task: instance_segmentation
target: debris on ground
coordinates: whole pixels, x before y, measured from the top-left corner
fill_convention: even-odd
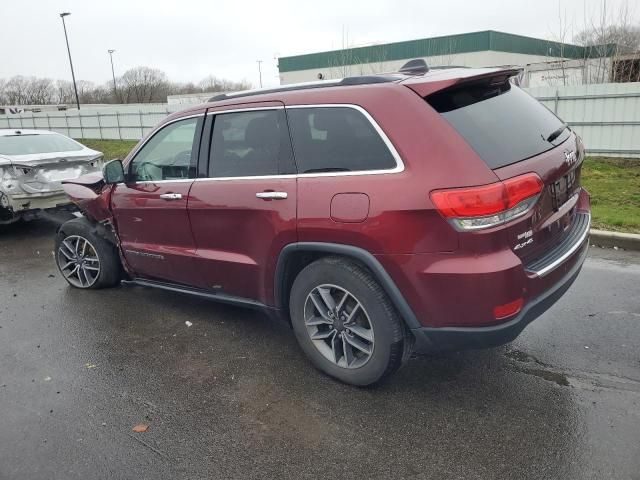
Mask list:
[[[193,323],[189,321],[185,321],[185,325],[188,327],[190,327],[194,324]]]
[[[136,425],[135,425],[132,430],[137,433],[142,433],[147,431],[149,427],[149,425],[147,424],[141,423]]]
[[[85,366],[87,369],[92,369],[97,367],[97,365],[92,363],[86,363]]]

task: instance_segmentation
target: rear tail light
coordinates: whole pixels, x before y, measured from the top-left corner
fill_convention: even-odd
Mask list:
[[[441,214],[452,223],[456,229],[463,231],[487,228],[502,224],[527,213],[535,203],[544,185],[539,176],[534,173],[529,173],[484,186],[439,190],[431,192],[431,198],[434,204]]]

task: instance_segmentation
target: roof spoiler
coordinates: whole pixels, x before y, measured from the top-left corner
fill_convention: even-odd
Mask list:
[[[422,97],[425,97],[434,93],[442,90],[475,83],[484,82],[491,84],[500,84],[517,75],[522,72],[522,68],[487,68],[483,69],[464,69],[454,70],[451,76],[435,77],[432,79],[426,79],[418,77],[412,77],[401,83],[412,89]]]
[[[398,71],[398,73],[409,75],[423,75],[429,71],[429,67],[424,59],[419,58],[410,60],[403,65]]]

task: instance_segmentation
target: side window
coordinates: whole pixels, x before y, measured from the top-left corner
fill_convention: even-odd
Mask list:
[[[391,169],[396,167],[396,160],[369,120],[360,111],[347,107],[312,107],[308,108],[287,108],[297,166],[300,173],[307,173],[341,171],[358,171]]]
[[[132,160],[130,168],[130,173],[133,181],[150,181],[184,179],[193,177],[194,171],[192,157],[192,152],[197,153],[194,146],[199,140],[196,135],[197,127],[202,120],[198,117],[186,119],[169,124],[154,135],[141,149]]]
[[[208,172],[209,177],[263,176],[290,173],[295,173],[289,137],[283,109],[276,110],[261,110],[231,113],[216,114],[214,121]]]

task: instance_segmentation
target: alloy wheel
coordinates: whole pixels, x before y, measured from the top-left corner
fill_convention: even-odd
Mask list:
[[[90,288],[97,280],[100,274],[100,261],[96,249],[86,238],[76,235],[72,235],[63,239],[60,244],[58,250],[58,265],[62,273],[69,283],[78,288]]]
[[[360,367],[367,363],[373,354],[374,346],[374,334],[371,322],[366,311],[358,299],[349,291],[339,286],[325,284],[315,288],[307,295],[304,308],[304,318],[307,331],[313,344],[324,357],[339,367],[351,369]]]

